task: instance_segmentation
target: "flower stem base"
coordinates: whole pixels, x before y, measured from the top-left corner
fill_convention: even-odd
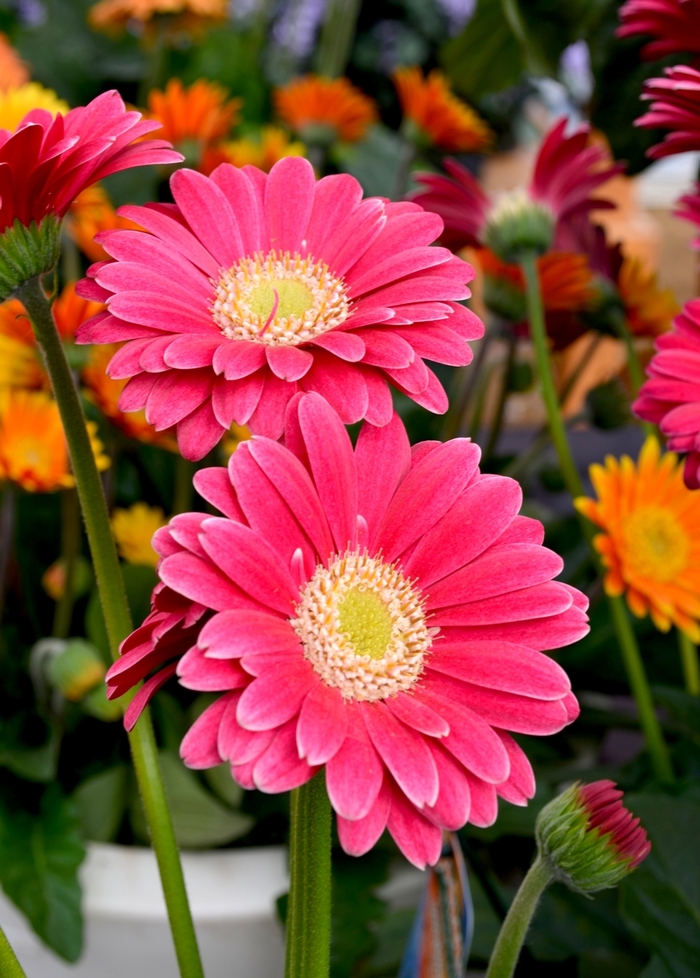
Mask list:
[[[511,905],[496,942],[486,974],[486,978],[510,978],[514,973],[525,937],[541,895],[544,890],[553,880],[552,872],[544,860],[538,855],[523,881]]]

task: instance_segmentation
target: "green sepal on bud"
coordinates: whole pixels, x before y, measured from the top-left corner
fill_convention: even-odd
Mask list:
[[[497,203],[489,216],[484,233],[485,244],[503,261],[510,264],[520,262],[528,255],[540,256],[546,253],[552,246],[555,225],[554,216],[547,207],[535,201],[524,190],[517,190],[502,197]]]
[[[645,831],[621,803],[622,794],[610,780],[583,786],[577,782],[546,805],[539,814],[536,823],[536,838],[541,858],[547,865],[554,879],[564,883],[572,890],[586,894],[615,886],[645,858],[650,848]]]
[[[48,214],[38,226],[34,221],[27,227],[16,218],[11,227],[6,227],[0,238],[0,302],[4,301],[12,296],[16,289],[31,280],[54,269],[60,256],[61,242],[61,220],[53,214]]]

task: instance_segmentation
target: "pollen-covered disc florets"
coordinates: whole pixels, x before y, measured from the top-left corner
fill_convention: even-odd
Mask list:
[[[279,253],[273,250],[266,255],[259,254],[240,259],[215,282],[215,297],[211,309],[214,320],[226,336],[232,339],[256,341],[271,345],[296,346],[340,325],[349,315],[349,299],[342,279],[333,275],[325,263],[290,252]]]
[[[304,589],[292,623],[304,646],[305,656],[325,683],[339,689],[344,698],[369,701],[381,699],[412,688],[423,671],[425,657],[433,641],[420,594],[395,566],[364,554],[349,552],[334,560],[327,569],[320,565]]]

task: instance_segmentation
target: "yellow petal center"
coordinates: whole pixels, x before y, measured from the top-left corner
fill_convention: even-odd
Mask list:
[[[622,524],[628,567],[637,574],[647,576],[659,582],[671,581],[687,567],[689,543],[686,533],[674,514],[667,509],[653,506],[638,509],[625,518]]]
[[[392,635],[392,618],[382,598],[374,592],[353,588],[346,593],[338,608],[339,630],[353,646],[357,655],[366,655],[375,660],[382,659],[386,652]]]
[[[302,282],[286,279],[272,279],[259,285],[253,289],[249,301],[250,307],[254,314],[261,317],[267,321],[273,313],[278,318],[301,317],[313,306],[314,298],[310,288]]]

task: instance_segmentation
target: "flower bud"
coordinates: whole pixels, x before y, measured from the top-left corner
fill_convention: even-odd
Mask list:
[[[503,196],[495,205],[488,218],[484,234],[485,243],[503,262],[512,263],[521,261],[524,255],[530,253],[539,256],[547,252],[552,245],[555,223],[553,214],[546,206],[533,200],[524,190],[517,190]]]
[[[650,851],[651,845],[644,829],[622,803],[623,794],[612,781],[602,780],[585,786],[578,782],[547,804],[539,814],[536,824],[536,835],[541,857],[546,862],[554,877],[577,892],[588,893],[615,886],[625,876],[640,864]]]
[[[77,639],[68,643],[63,651],[51,659],[47,667],[47,676],[52,685],[58,688],[65,698],[72,702],[78,702],[104,679],[106,666],[96,649],[87,642]]]
[[[5,228],[0,237],[0,302],[10,298],[17,288],[34,278],[51,270],[56,266],[60,253],[61,220],[56,215],[48,214],[38,226],[33,220],[29,226],[23,225],[17,217],[13,225]]]

